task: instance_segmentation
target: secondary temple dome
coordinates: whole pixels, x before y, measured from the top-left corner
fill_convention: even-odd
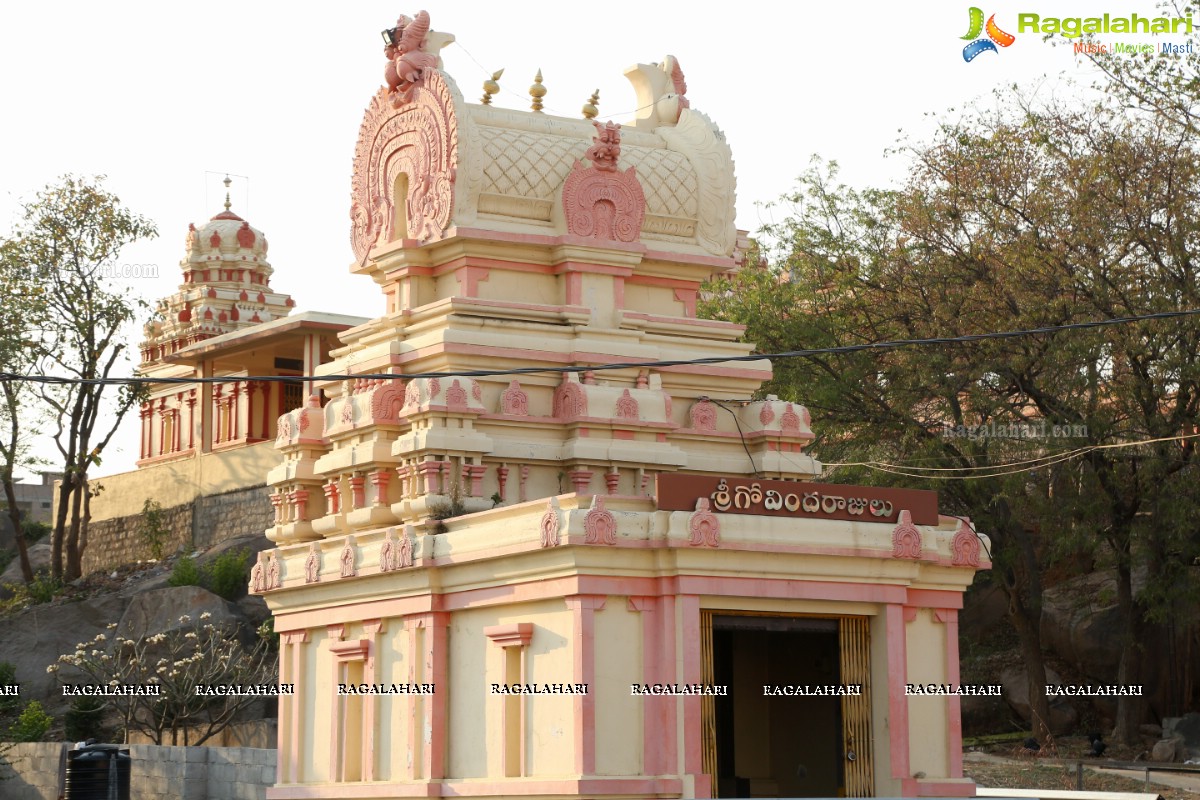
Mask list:
[[[266,259],[268,245],[265,235],[233,211],[227,194],[224,209],[202,225],[189,224],[185,242],[185,256],[180,262],[183,281],[177,292],[159,302],[157,318],[145,326],[145,338],[141,346],[143,363],[154,362],[187,346],[248,326],[271,321],[288,315],[295,302],[289,296],[272,290],[269,283],[274,270]]]

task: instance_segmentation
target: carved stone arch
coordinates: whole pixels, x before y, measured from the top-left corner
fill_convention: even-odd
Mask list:
[[[438,70],[428,70],[420,82],[414,85],[410,101],[394,109],[385,87],[378,90],[365,112],[356,147],[352,185],[352,246],[360,262],[364,262],[370,250],[379,242],[398,238],[398,220],[406,221],[408,238],[426,241],[437,240],[450,224],[458,162],[458,118],[454,107],[463,102],[455,87]],[[397,211],[395,195],[399,184],[408,190],[403,211]]]

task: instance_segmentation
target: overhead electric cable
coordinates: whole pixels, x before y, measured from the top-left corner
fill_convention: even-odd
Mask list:
[[[1087,329],[1152,320],[1200,315],[1200,309],[1174,312],[1165,312],[1020,330],[935,338],[896,340],[856,345],[806,349],[772,353],[651,361],[636,361],[576,366],[544,367],[528,367],[421,373],[376,373],[296,376],[237,376],[236,381],[288,382],[394,379],[408,380],[439,377],[492,377],[548,373],[553,374],[735,363],[765,360],[898,349],[904,347],[957,344],[988,340],[1015,338],[1072,330]],[[231,376],[215,377],[158,377],[134,376],[122,378],[90,379],[43,375],[21,375],[13,373],[0,373],[0,381],[23,381],[63,385],[82,384],[91,385],[228,383]]]

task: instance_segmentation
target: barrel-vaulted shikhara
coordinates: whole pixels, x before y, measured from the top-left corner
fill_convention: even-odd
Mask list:
[[[391,377],[317,380],[320,393],[278,422],[281,464],[269,474],[276,523],[265,534],[277,544],[253,567],[252,590],[266,597],[281,637],[280,680],[297,688],[280,702],[278,781],[270,798],[519,797],[690,798],[974,794],[962,772],[958,697],[905,697],[905,683],[958,684],[957,610],[986,550],[968,523],[938,515],[934,493],[805,483],[822,469],[804,450],[812,435],[808,410],[784,399],[745,401],[771,374],[767,360],[647,367],[638,363],[747,356],[740,326],[695,317],[702,281],[737,269],[746,240],[734,225],[734,162],[720,129],[690,105],[678,60],[629,68],[639,111],[631,123],[594,122],[595,97],[577,120],[541,112],[541,74],[531,91],[534,111],[496,108],[490,80],[481,104],[467,103],[437,55],[454,37],[431,30],[424,12],[386,32],[386,81],[367,107],[355,154],[351,213],[354,274],[368,276],[384,291],[383,315],[345,333],[321,374]],[[523,374],[468,374],[480,370],[531,369]]]

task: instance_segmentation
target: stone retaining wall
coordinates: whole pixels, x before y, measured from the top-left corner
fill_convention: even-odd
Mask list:
[[[163,552],[168,555],[182,548],[188,551],[207,548],[226,539],[251,534],[262,534],[272,523],[273,513],[267,486],[255,486],[209,496],[197,497],[193,502],[162,509],[162,523],[167,532]],[[143,516],[139,513],[90,523],[88,531],[88,545],[83,555],[82,566],[84,574],[111,569],[122,564],[154,558],[150,546],[140,535]]]
[[[239,747],[177,747],[146,745],[130,745],[131,767],[131,800],[206,800],[211,797],[226,800],[264,800],[266,788],[274,784],[276,776],[276,750]],[[7,800],[54,800],[58,797],[60,752],[71,745],[56,743],[26,743],[15,745],[1,757],[9,764],[0,770],[0,795]]]

